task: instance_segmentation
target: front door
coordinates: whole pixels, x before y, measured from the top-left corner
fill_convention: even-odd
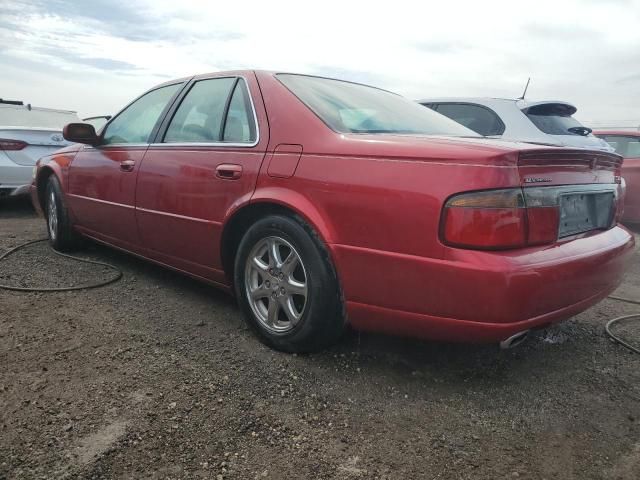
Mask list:
[[[222,225],[226,215],[234,205],[248,199],[253,192],[268,140],[265,116],[255,78],[232,77],[199,77],[192,84],[170,119],[165,121],[167,127],[159,133],[158,141],[149,147],[140,169],[137,188],[136,211],[141,240],[153,259],[199,276],[221,283],[225,282],[219,250]],[[264,128],[259,131],[259,117]]]
[[[140,165],[149,144],[149,139],[171,99],[183,84],[179,83],[158,88],[147,93],[132,103],[116,116],[105,128],[98,147],[84,146],[77,154],[70,166],[68,181],[68,201],[78,229],[88,234],[123,248],[135,250],[139,243],[135,214],[135,195],[136,181]]]

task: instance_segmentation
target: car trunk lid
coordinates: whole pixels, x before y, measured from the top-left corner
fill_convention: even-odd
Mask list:
[[[56,129],[29,127],[0,127],[0,148],[14,163],[24,166],[33,166],[39,158],[63,147],[70,145],[63,137],[61,131]]]
[[[593,151],[569,150],[555,151],[535,150],[521,152],[517,163],[526,206],[530,213],[530,229],[535,229],[535,214],[538,209],[555,209],[558,216],[557,238],[560,239],[595,230],[604,230],[614,226],[622,210],[619,200],[622,193],[621,176],[622,157],[615,154]]]

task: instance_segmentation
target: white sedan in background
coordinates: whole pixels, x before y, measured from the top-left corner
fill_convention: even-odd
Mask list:
[[[484,136],[502,138],[506,140],[560,146],[595,149],[612,152],[612,147],[603,140],[593,135],[590,128],[584,126],[573,117],[578,108],[568,103],[560,101],[547,101],[531,102],[521,99],[483,98],[433,98],[420,100],[418,102]]]
[[[39,158],[69,144],[62,136],[62,129],[66,124],[81,121],[75,112],[35,107],[25,105],[20,101],[10,101],[0,99],[0,197],[12,195],[26,194],[31,183],[33,168]]]

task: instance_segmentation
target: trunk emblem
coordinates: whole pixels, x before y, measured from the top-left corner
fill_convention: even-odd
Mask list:
[[[524,179],[524,183],[545,183],[552,182],[552,179],[548,178],[529,177],[525,177]]]
[[[59,142],[63,141],[64,138],[63,137],[61,134],[54,134],[50,137],[52,141]]]

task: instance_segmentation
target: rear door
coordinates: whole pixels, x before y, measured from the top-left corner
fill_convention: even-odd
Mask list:
[[[148,147],[149,141],[173,98],[184,84],[178,83],[157,88],[141,96],[122,111],[107,125],[102,134],[100,145],[94,147],[86,145],[78,152],[69,169],[68,200],[78,226],[82,230],[105,241],[129,250],[138,250],[139,242],[135,216],[135,187],[140,164]]]
[[[169,113],[154,143],[149,147],[139,173],[136,198],[137,221],[141,239],[153,259],[199,276],[222,283],[226,282],[222,268],[219,248],[222,225],[229,211],[248,200],[253,192],[268,141],[268,132],[265,113],[256,79],[253,74],[249,76],[205,76],[194,79]]]

